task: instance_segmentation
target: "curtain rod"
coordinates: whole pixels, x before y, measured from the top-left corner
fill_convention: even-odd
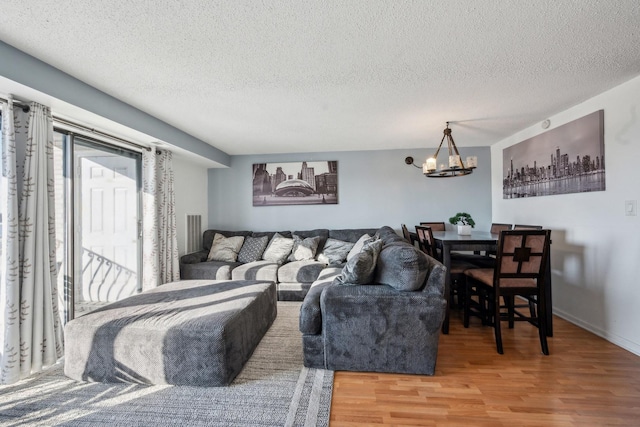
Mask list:
[[[149,151],[153,151],[153,148],[135,143],[96,129],[92,128],[76,123],[61,118],[57,116],[53,116],[53,121],[66,126],[72,127],[86,132],[94,133],[98,135],[104,137],[115,140],[124,144]]]
[[[29,103],[13,99],[11,99],[12,103],[18,105],[23,111],[24,113],[29,112],[30,108]],[[0,97],[0,101],[10,102],[9,101],[9,99],[3,98],[5,97]]]
[[[141,149],[151,151],[153,150],[153,148],[135,143],[96,129],[92,128],[52,115],[53,121],[63,125],[75,128],[83,131],[88,132],[117,141],[121,143]],[[11,98],[12,103],[17,105],[22,108],[23,112],[29,112],[30,108],[29,103]],[[0,96],[1,101],[9,102],[9,100],[4,97]]]

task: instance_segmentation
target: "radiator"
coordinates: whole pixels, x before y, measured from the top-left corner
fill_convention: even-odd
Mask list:
[[[201,219],[201,215],[187,214],[186,217],[186,253],[196,252],[202,249],[202,240]]]

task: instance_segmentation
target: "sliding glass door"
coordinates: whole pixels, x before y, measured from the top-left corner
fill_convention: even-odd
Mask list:
[[[65,266],[59,286],[65,289],[66,308],[77,316],[110,302],[116,301],[137,293],[141,288],[140,265],[141,255],[141,213],[140,200],[141,178],[141,153],[115,147],[86,137],[56,132],[56,149],[60,150],[55,162],[61,164],[59,175],[67,182],[59,190],[64,196],[64,208],[57,208],[55,212],[66,212],[59,226],[59,236],[66,238],[64,255],[73,259],[59,260]]]

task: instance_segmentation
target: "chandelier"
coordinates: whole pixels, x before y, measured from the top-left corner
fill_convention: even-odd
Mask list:
[[[471,174],[477,166],[477,156],[468,156],[465,162],[462,161],[459,152],[451,135],[451,130],[449,127],[449,122],[446,122],[447,126],[443,132],[443,136],[436,152],[434,155],[426,159],[422,166],[423,173],[426,177],[437,178],[444,178],[462,176]],[[438,155],[445,139],[447,140],[448,154],[448,167],[442,162],[438,168]],[[404,162],[408,165],[412,165],[418,168],[421,168],[414,163],[413,157],[406,157]]]

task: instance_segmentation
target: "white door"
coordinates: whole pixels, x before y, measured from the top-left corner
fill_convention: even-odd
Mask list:
[[[76,269],[80,269],[75,276],[76,280],[75,295],[76,303],[89,302],[108,302],[120,300],[137,292],[139,288],[138,264],[139,260],[138,221],[139,217],[138,192],[138,163],[137,159],[84,144],[76,144],[75,155],[76,177],[75,181],[76,195]]]

